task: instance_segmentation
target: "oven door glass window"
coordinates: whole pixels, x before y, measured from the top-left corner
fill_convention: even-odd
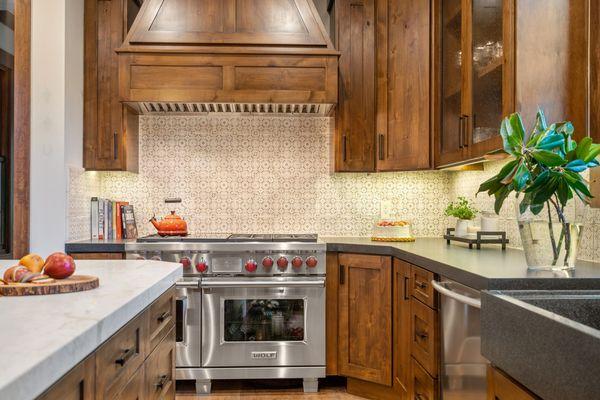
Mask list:
[[[305,341],[305,299],[225,299],[224,304],[224,342],[256,342],[289,341]]]

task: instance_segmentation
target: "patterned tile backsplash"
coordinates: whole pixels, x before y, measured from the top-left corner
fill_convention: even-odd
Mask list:
[[[136,174],[118,172],[104,173],[85,172],[76,168],[70,168],[69,187],[69,240],[89,238],[89,199],[93,196],[129,201],[135,208],[140,235],[152,234],[155,230],[148,221],[153,215],[163,216],[172,208],[163,203],[166,197],[181,197],[183,202],[175,207],[178,213],[187,219],[191,231],[204,233],[217,232],[270,232],[274,233],[313,232],[327,236],[368,236],[373,222],[379,217],[383,201],[392,213],[411,222],[416,236],[438,236],[454,223],[443,214],[448,201],[461,194],[474,199],[481,210],[493,210],[493,201],[484,194],[474,198],[478,185],[501,167],[501,162],[487,164],[482,172],[437,172],[433,171],[368,174],[363,173],[335,174],[330,172],[330,141],[333,120],[329,118],[289,117],[179,117],[145,116],[140,119],[140,173]],[[591,212],[594,224],[588,227],[581,254],[586,259],[600,259],[600,210]],[[514,206],[507,203],[502,214],[502,224],[507,230],[512,243],[519,246],[518,232],[514,220]]]

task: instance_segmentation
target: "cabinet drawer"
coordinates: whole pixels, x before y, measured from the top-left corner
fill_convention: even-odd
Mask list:
[[[491,366],[488,366],[487,374],[488,394],[488,399],[499,400],[540,400],[540,398],[530,392],[503,372]]]
[[[97,373],[96,384],[96,395],[98,400],[103,399],[112,399],[119,393],[142,364],[145,358],[147,345],[147,312],[144,312],[135,318],[100,347],[97,352],[96,361],[96,369]]]
[[[158,345],[175,324],[175,304],[176,292],[174,286],[162,295],[150,306],[148,320],[149,318],[149,327],[148,332],[149,342],[148,353],[152,352],[154,348]]]
[[[410,386],[411,384],[412,395],[410,398],[417,400],[436,400],[439,398],[438,393],[438,384],[436,379],[432,378],[418,362],[411,358],[411,379]]]
[[[437,312],[413,298],[411,302],[411,354],[433,377],[437,377],[438,373],[438,357]]]
[[[175,400],[175,398],[175,329],[171,329],[163,340],[145,362],[146,399],[150,400],[167,399]]]
[[[413,265],[411,267],[411,294],[416,298],[428,306],[435,309],[436,308],[435,296],[435,292],[430,282],[434,279],[434,273]]]
[[[144,383],[145,383],[144,378],[144,366],[142,365],[135,373],[125,387],[117,396],[114,400],[144,400],[145,398],[144,392],[145,388]]]

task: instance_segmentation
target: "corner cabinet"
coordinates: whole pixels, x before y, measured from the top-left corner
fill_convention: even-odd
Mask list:
[[[123,171],[138,172],[138,116],[120,102],[118,72],[119,67],[118,56],[115,50],[121,46],[128,28],[128,22],[139,9],[134,0],[85,0],[84,23],[84,60],[84,166],[85,170],[108,171]]]
[[[327,268],[328,276],[335,279],[328,279],[327,316],[327,374],[346,376],[348,393],[367,398],[380,400],[439,399],[439,386],[440,344],[437,298],[429,281],[436,278],[433,273],[396,258],[385,256],[345,253],[327,253]]]
[[[549,8],[546,3],[533,0],[436,0],[434,6],[434,62],[438,67],[433,80],[436,97],[434,109],[434,155],[436,168],[480,160],[503,148],[499,128],[503,118],[515,111],[522,112],[527,129],[532,125],[538,107],[543,108],[549,120],[573,120],[579,138],[588,135],[586,118],[587,64],[586,0],[556,0]]]
[[[431,52],[431,0],[398,1],[386,0],[336,0],[335,5],[335,35],[337,47],[341,54],[339,64],[338,105],[336,116],[336,130],[334,140],[334,170],[338,172],[364,172],[427,169],[431,166],[430,148]]]

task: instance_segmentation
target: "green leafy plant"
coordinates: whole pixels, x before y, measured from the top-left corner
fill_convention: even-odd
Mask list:
[[[457,217],[455,218],[466,220],[470,220],[474,219],[478,211],[471,203],[469,200],[464,197],[458,197],[458,199],[456,202],[452,202],[446,207],[445,214],[448,216]]]
[[[594,144],[591,138],[587,137],[577,143],[573,138],[574,128],[571,122],[561,122],[548,125],[543,110],[538,110],[535,124],[531,132],[526,133],[520,113],[513,114],[503,120],[500,131],[503,141],[503,149],[513,158],[501,170],[498,174],[481,184],[478,193],[485,192],[495,197],[495,210],[498,214],[504,202],[511,192],[515,192],[517,197],[522,196],[519,206],[521,214],[528,209],[535,215],[539,215],[546,204],[548,211],[548,218],[556,263],[563,239],[567,250],[565,261],[568,258],[571,238],[569,224],[565,216],[565,208],[570,200],[576,195],[585,203],[589,203],[592,197],[587,182],[581,174],[589,168],[594,168],[600,165],[597,158],[600,153],[600,144]],[[555,210],[562,227],[558,246],[554,240],[551,209]]]

